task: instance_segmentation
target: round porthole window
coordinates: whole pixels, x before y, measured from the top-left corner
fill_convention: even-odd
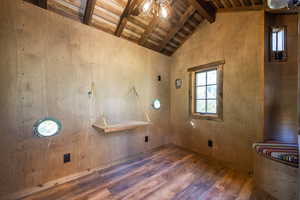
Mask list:
[[[153,105],[152,105],[154,109],[159,110],[161,106],[160,100],[159,99],[155,99],[153,102]]]
[[[60,132],[61,128],[61,123],[57,119],[51,118],[45,118],[41,120],[39,120],[34,124],[33,129],[34,135],[41,137],[48,137],[56,135]]]

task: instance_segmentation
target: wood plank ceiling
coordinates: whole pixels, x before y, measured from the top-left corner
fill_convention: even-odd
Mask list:
[[[116,36],[124,38],[145,47],[169,56],[173,54],[192,34],[196,29],[199,24],[206,20],[213,24],[215,20],[216,11],[224,11],[258,9],[263,8],[263,0],[211,0],[207,1],[203,0],[173,0],[172,7],[172,15],[166,21],[157,17],[141,16],[142,15],[135,16],[134,13],[143,0],[25,0],[46,9],[50,10],[61,15],[68,17]]]

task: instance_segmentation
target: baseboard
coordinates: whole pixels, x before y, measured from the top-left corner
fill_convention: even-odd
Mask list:
[[[173,146],[173,144],[166,144],[168,145],[163,145],[152,149],[146,152],[142,152],[122,159],[113,162],[106,165],[100,166],[102,167],[92,169],[88,169],[84,171],[57,179],[52,181],[50,181],[42,185],[37,186],[25,189],[11,194],[0,197],[0,199],[11,200],[21,199],[31,195],[35,193],[43,191],[51,188],[58,185],[64,184],[79,178],[95,173],[101,170],[103,170],[112,166],[120,164],[134,160],[146,155],[146,154],[154,152],[158,150],[169,146]]]

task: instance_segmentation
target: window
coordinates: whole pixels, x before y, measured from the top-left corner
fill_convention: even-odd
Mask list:
[[[195,92],[195,102],[196,100],[195,111],[196,113],[209,114],[216,114],[217,112],[217,69],[211,69],[213,70],[202,71],[196,72],[195,81],[196,85],[194,86],[196,87]]]
[[[271,61],[286,61],[287,59],[286,40],[286,27],[284,26],[278,26],[274,27],[271,27],[270,36],[270,55]]]
[[[199,66],[188,69],[190,73],[191,80],[190,89],[190,112],[193,117],[205,119],[222,119],[222,93],[223,85],[222,81],[223,71],[223,67],[224,61],[219,61]]]

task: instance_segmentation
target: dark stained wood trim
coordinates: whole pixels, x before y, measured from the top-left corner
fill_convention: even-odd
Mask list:
[[[264,6],[262,5],[256,5],[254,6],[239,7],[229,8],[219,8],[218,7],[217,12],[228,12],[243,11],[259,10],[263,10],[264,8]]]
[[[300,12],[300,8],[294,8],[288,9],[286,8],[274,10],[273,8],[273,10],[267,7],[267,4],[264,8],[265,11],[269,13],[276,14],[299,14]]]
[[[214,7],[209,3],[203,0],[198,1],[196,0],[188,0],[190,4],[194,6],[194,7],[202,17],[206,19],[211,23],[213,23],[215,21],[216,15],[216,11]]]
[[[96,2],[96,0],[87,0],[85,11],[83,19],[83,23],[89,25],[90,25],[92,17]]]
[[[207,68],[211,67],[220,66],[218,65],[223,65],[225,64],[225,60],[218,60],[220,61],[212,62],[207,64],[201,65],[194,67],[188,69],[187,71],[189,72],[193,72]]]
[[[160,51],[161,51],[165,48],[168,43],[176,34],[184,25],[191,15],[193,15],[196,10],[193,6],[190,6],[186,11],[181,17],[179,21],[168,33],[162,44],[160,45],[159,50]]]

